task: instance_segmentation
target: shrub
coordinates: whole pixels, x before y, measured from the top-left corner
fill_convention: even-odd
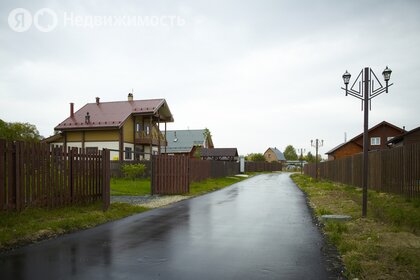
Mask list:
[[[134,180],[136,178],[138,178],[144,175],[146,166],[143,164],[123,164],[121,167],[124,177]]]

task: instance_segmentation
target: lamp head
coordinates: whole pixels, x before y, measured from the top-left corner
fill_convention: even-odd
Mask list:
[[[388,68],[388,65],[382,73],[385,81],[388,82],[390,78],[392,71],[392,70]]]
[[[347,72],[347,69],[346,71],[343,75],[342,77],[345,85],[348,85],[351,77],[351,74]]]

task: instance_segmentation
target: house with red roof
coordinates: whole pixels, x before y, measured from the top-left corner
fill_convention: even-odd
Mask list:
[[[133,93],[129,93],[127,101],[101,102],[100,97],[96,97],[96,102],[87,104],[75,112],[73,103],[70,103],[70,112],[69,116],[55,127],[56,134],[43,141],[55,146],[63,146],[66,150],[70,147],[82,148],[88,151],[100,150],[106,148],[111,150],[111,160],[120,160],[149,159],[151,154],[160,154],[161,147],[166,145],[166,123],[174,121],[173,116],[165,99],[133,100]],[[161,131],[161,124],[164,124],[164,132]]]

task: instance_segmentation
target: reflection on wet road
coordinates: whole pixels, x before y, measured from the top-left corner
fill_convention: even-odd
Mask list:
[[[0,255],[0,279],[7,279],[168,279],[326,279],[330,277],[325,267],[326,261],[320,250],[324,243],[319,231],[313,223],[303,195],[292,182],[287,174],[268,174],[254,177],[217,192],[177,203],[168,207],[154,210],[101,226],[23,248]]]

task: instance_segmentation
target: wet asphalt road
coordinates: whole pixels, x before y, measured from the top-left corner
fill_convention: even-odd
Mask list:
[[[254,177],[217,192],[177,203],[167,207],[150,211],[91,229],[42,242],[0,255],[0,279],[183,279],[336,279],[333,273],[326,270],[327,261],[321,250],[324,242],[318,228],[314,225],[303,194],[293,183],[287,174],[268,174]]]

